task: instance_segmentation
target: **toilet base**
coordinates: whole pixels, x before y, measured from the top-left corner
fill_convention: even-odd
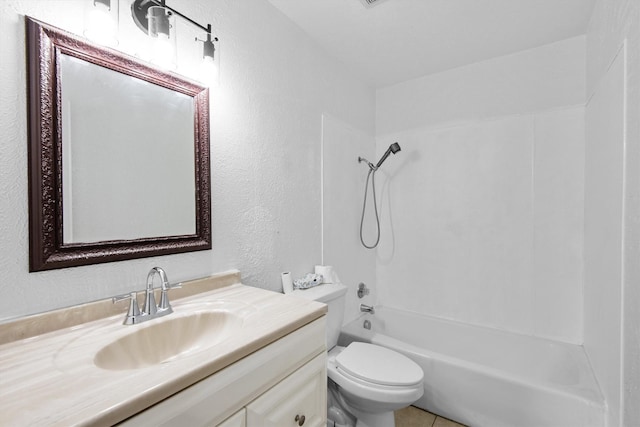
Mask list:
[[[370,427],[396,427],[393,411],[377,413],[372,413],[364,412],[349,405],[339,393],[339,386],[332,380],[328,378],[328,419],[335,423],[336,427],[340,426],[353,427]]]
[[[394,414],[392,411],[379,413],[364,413],[360,411],[355,410],[353,415],[356,415],[357,419],[356,427],[395,427],[395,423]]]

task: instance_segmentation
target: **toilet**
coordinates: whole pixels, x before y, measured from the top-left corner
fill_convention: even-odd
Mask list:
[[[336,427],[352,427],[354,418],[356,427],[395,427],[393,411],[408,406],[423,395],[423,372],[419,365],[400,353],[374,344],[354,342],[345,347],[337,346],[338,338],[344,317],[346,286],[340,283],[320,285],[306,290],[295,290],[291,295],[322,302],[328,305],[327,324],[327,333],[329,393],[329,419],[334,421]],[[328,422],[328,426],[333,426],[332,422]]]

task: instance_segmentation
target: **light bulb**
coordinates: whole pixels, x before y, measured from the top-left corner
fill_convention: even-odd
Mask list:
[[[169,36],[162,34],[158,34],[158,36],[152,40],[152,62],[164,68],[171,68],[175,67],[174,60],[175,53],[173,44]]]
[[[200,66],[199,80],[204,83],[208,86],[212,86],[217,84],[219,79],[219,70],[217,65],[213,58],[205,56]]]
[[[118,46],[117,31],[117,21],[113,19],[112,14],[111,6],[102,2],[92,2],[92,3],[86,17],[86,23],[84,32],[85,36],[96,43],[108,46]],[[117,8],[115,13],[117,17]]]

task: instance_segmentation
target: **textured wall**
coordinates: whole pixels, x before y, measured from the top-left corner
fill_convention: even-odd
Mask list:
[[[383,189],[383,241],[377,253],[377,286],[382,304],[431,315],[575,343],[582,343],[582,270],[584,126],[584,75],[585,37],[579,37],[378,90],[377,145],[378,156],[394,141],[399,141],[403,151],[385,163],[379,185]],[[433,96],[425,89],[438,87]]]
[[[585,181],[585,309],[584,340],[586,349],[608,405],[608,426],[640,426],[640,286],[640,179],[640,32],[640,4],[635,0],[598,0],[595,5],[587,34],[587,135]]]
[[[145,274],[155,265],[163,266],[173,281],[190,279],[237,267],[247,284],[277,290],[281,288],[279,272],[289,270],[298,277],[321,262],[321,148],[322,114],[326,112],[368,135],[373,134],[375,93],[346,73],[341,65],[322,52],[295,26],[265,0],[174,1],[171,6],[204,23],[211,22],[221,40],[221,83],[211,94],[211,133],[213,250],[28,274],[27,156],[25,51],[23,14],[78,33],[82,31],[82,1],[10,0],[0,2],[0,73],[0,128],[3,134],[0,149],[0,273],[0,320],[93,300],[144,287]],[[121,44],[122,48],[136,50],[131,38]],[[121,15],[125,16],[130,2],[121,0]],[[158,199],[156,209],[172,201]]]

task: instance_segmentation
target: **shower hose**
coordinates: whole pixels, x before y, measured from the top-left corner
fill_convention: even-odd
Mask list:
[[[380,225],[378,212],[377,208],[377,204],[375,186],[375,176],[376,168],[370,168],[366,180],[363,205],[361,220],[360,225],[360,239],[363,246],[368,249],[372,249],[376,248],[380,240]],[[374,245],[367,245],[364,240],[363,235],[363,225],[366,209],[366,204],[369,185],[369,180],[371,179],[373,197],[373,201],[376,223],[377,232],[377,236]]]

